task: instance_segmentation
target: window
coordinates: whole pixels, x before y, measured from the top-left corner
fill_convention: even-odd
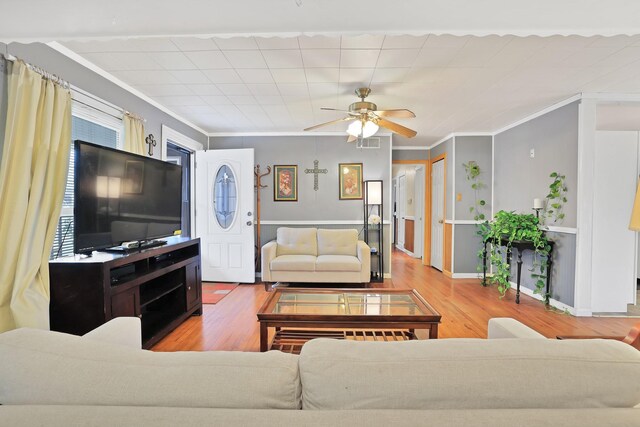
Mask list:
[[[121,148],[122,121],[110,115],[74,102],[72,114],[71,144],[69,166],[61,214],[56,231],[51,252],[50,259],[73,254],[73,248],[74,244],[73,237],[74,181],[74,166],[73,143],[77,139],[113,148]]]

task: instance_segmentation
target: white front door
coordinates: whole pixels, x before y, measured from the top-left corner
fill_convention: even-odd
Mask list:
[[[398,214],[398,238],[397,243],[398,247],[404,249],[405,237],[405,226],[406,204],[406,175],[401,175],[398,179],[398,192],[397,196],[398,202],[397,208]]]
[[[206,281],[255,283],[254,244],[254,153],[254,149],[235,149],[233,150],[196,151],[196,236],[201,239],[202,280]]]
[[[445,181],[444,170],[444,159],[432,164],[432,192],[431,201],[432,205],[431,220],[431,266],[441,271],[443,270],[443,253],[444,231],[444,185]]]

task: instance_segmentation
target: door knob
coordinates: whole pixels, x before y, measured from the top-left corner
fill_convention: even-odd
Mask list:
[[[253,223],[253,221],[250,221],[250,220],[246,222],[246,225],[251,226]]]
[[[443,220],[441,219],[437,221],[439,222],[437,223],[442,224],[443,222]]]

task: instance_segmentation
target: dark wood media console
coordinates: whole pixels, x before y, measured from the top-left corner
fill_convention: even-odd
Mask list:
[[[135,316],[141,319],[143,348],[150,348],[192,314],[202,315],[202,294],[200,260],[200,240],[176,237],[167,238],[167,245],[126,254],[119,254],[96,252],[90,257],[71,256],[50,261],[50,286],[51,292],[50,315],[51,330],[82,335],[116,317]]]

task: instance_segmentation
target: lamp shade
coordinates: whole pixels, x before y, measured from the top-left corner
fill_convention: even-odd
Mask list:
[[[347,129],[347,133],[353,136],[358,137],[368,138],[374,134],[378,131],[379,127],[378,125],[368,120],[364,122],[364,126],[362,120],[356,120],[349,125]]]
[[[367,200],[367,204],[378,205],[382,205],[382,181],[365,181],[366,186],[365,188]]]
[[[633,206],[629,225],[629,229],[635,231],[640,231],[640,182],[637,189]]]

